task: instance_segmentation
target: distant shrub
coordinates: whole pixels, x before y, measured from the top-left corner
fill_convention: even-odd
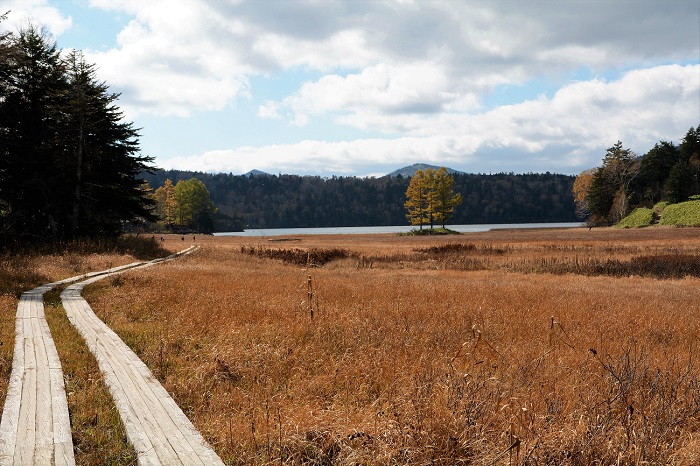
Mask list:
[[[700,226],[700,200],[693,200],[691,201],[668,205],[663,212],[659,223],[663,225],[684,226]]]
[[[323,249],[313,248],[306,250],[298,248],[288,249],[279,249],[250,246],[252,247],[241,246],[241,252],[243,253],[259,257],[271,259],[278,259],[291,264],[313,267],[321,266],[331,261],[346,258],[351,256],[350,252],[344,249],[337,248],[329,249]]]
[[[629,263],[630,273],[644,276],[648,276],[656,278],[681,278],[687,276],[691,276],[696,277],[700,276],[700,256],[685,254],[661,254],[659,255],[650,255],[633,257]]]
[[[636,209],[626,217],[621,220],[617,225],[618,228],[634,228],[645,227],[651,225],[653,221],[654,215],[654,211],[651,209],[642,207]]]
[[[466,244],[462,243],[449,243],[447,244],[423,248],[414,249],[415,252],[436,256],[458,255],[468,253],[478,253],[484,255],[502,255],[508,253],[505,247],[496,247],[492,245],[482,245],[478,247],[474,244],[470,243]]]
[[[451,243],[442,245],[416,249],[415,251],[434,255],[454,253],[472,252],[476,250],[476,244]]]

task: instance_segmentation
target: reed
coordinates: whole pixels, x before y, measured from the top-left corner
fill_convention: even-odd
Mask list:
[[[198,254],[165,266],[125,275],[118,288],[98,283],[86,292],[93,307],[141,356],[228,464],[427,464],[622,464],[659,463],[696,464],[699,458],[700,369],[696,361],[700,328],[700,282],[688,273],[662,279],[637,274],[605,276],[568,271],[548,272],[563,263],[612,260],[631,264],[638,256],[649,256],[641,262],[656,264],[654,257],[696,256],[700,242],[695,232],[672,229],[638,232],[571,230],[472,234],[463,247],[452,237],[308,237],[295,242],[302,252],[343,250],[349,253],[320,265],[276,260],[273,253],[249,254],[250,238],[202,238]],[[484,261],[479,271],[449,265],[465,259]],[[271,243],[264,250],[290,251],[280,243]],[[371,267],[358,267],[362,258],[374,258]],[[307,285],[310,265],[314,265],[312,289]],[[310,319],[307,304],[313,301],[314,317]]]

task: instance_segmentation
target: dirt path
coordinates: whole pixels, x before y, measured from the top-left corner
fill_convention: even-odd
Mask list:
[[[101,321],[96,317],[80,293],[85,285],[127,270],[151,266],[193,251],[195,246],[167,257],[148,262],[139,262],[46,284],[24,293],[18,303],[15,331],[16,335],[12,370],[5,404],[0,422],[0,465],[75,465],[69,415],[61,364],[44,315],[43,295],[54,287],[83,280],[66,288],[61,297],[69,319],[79,331],[97,360],[126,428],[127,435],[135,447],[140,465],[224,465],[141,360]]]

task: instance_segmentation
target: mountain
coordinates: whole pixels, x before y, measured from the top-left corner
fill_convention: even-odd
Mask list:
[[[244,174],[243,176],[247,177],[260,176],[271,176],[270,174],[256,169],[254,169]]]
[[[399,169],[398,169],[388,174],[389,177],[395,178],[399,176],[399,175],[403,178],[408,178],[413,176],[417,170],[424,170],[430,168],[434,170],[439,170],[440,166],[431,165],[423,163],[416,163]],[[450,174],[461,174],[462,172],[446,167],[445,167]]]

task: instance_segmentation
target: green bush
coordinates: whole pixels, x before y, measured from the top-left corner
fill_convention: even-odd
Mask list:
[[[648,208],[637,208],[619,222],[617,225],[618,228],[634,228],[645,227],[651,225],[653,221],[654,211]]]
[[[659,223],[663,225],[684,226],[700,226],[700,200],[694,200],[675,204],[668,205],[663,212]]]

